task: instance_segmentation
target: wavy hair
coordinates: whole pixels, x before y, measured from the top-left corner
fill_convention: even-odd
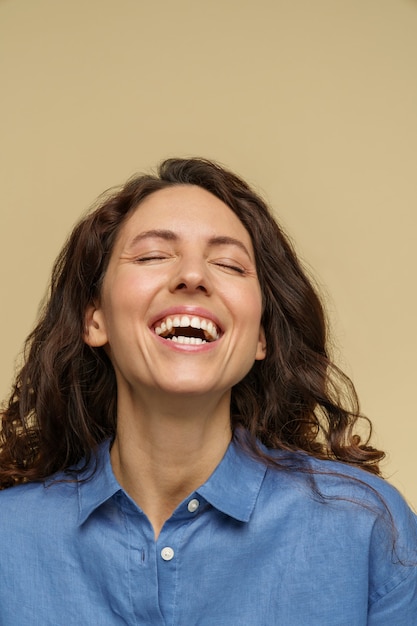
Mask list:
[[[354,429],[360,417],[357,395],[350,380],[332,363],[328,353],[325,315],[318,295],[288,240],[262,198],[235,174],[208,160],[193,158],[189,159],[168,159],[161,164],[155,175],[140,175],[131,179],[122,187],[105,193],[74,229],[54,264],[49,292],[37,325],[26,340],[23,365],[16,378],[11,395],[2,413],[2,427],[0,435],[0,488],[24,482],[41,480],[59,471],[67,471],[84,457],[88,463],[92,452],[104,439],[114,437],[116,428],[117,389],[113,367],[103,348],[90,348],[84,341],[85,310],[90,303],[100,298],[100,291],[115,241],[122,225],[147,196],[163,188],[178,185],[196,185],[214,194],[234,211],[251,236],[263,299],[263,323],[268,347],[266,359],[255,362],[250,372],[232,389],[231,402],[232,427],[235,433],[245,431],[244,444],[253,454],[267,458],[256,445],[257,439],[270,448],[291,451],[303,451],[318,458],[341,460],[379,475],[378,463],[385,455],[369,445],[371,426],[368,420],[368,435],[363,442]]]

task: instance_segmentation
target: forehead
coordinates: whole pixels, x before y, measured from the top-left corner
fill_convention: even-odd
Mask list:
[[[248,232],[236,214],[221,200],[206,190],[194,185],[183,185],[170,187],[156,191],[145,198],[133,212],[122,227],[118,239],[120,244],[126,247],[138,234],[149,230],[161,228],[173,230],[180,238],[195,237],[231,236],[238,238],[246,245],[251,247],[251,239]]]

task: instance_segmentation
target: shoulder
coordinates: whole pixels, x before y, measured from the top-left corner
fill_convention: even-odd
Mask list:
[[[316,495],[322,496],[324,501],[337,500],[350,500],[354,502],[365,503],[379,510],[383,510],[387,507],[394,512],[395,510],[411,512],[410,508],[401,494],[397,489],[382,477],[355,466],[337,461],[318,459],[303,452],[285,453],[274,450],[267,450],[268,454],[278,462],[280,468],[276,472],[272,469],[268,473],[270,481],[282,483],[282,474],[286,475],[286,480],[298,482],[315,490]]]
[[[2,513],[0,517],[0,522],[8,516],[12,516],[22,510],[26,510],[28,515],[34,514],[42,515],[43,511],[48,512],[51,507],[57,516],[62,512],[64,516],[71,510],[79,510],[80,491],[84,488],[88,492],[100,487],[101,476],[111,474],[109,452],[109,441],[107,440],[91,451],[89,459],[82,459],[77,463],[68,468],[50,476],[41,481],[29,482],[5,489],[0,491],[0,506]]]
[[[319,519],[322,527],[330,536],[338,529],[340,536],[347,533],[358,541],[358,545],[362,540],[362,547],[368,546],[369,554],[377,561],[382,553],[395,559],[417,565],[417,516],[397,489],[383,478],[359,468],[338,461],[316,459],[303,453],[295,453],[289,463],[291,468],[283,471],[268,470],[268,479],[278,493],[283,481],[289,491],[297,494],[298,509],[311,519]],[[283,473],[286,478],[282,480]],[[274,456],[279,459],[279,454]]]
[[[389,613],[391,605],[417,608],[417,517],[398,490],[384,479],[359,468],[335,461],[320,460],[301,453],[283,455],[269,451],[277,460],[286,459],[283,470],[268,470],[266,476],[266,488],[276,502],[276,511],[287,501],[291,504],[286,511],[286,520],[291,519],[301,542],[303,536],[314,537],[314,550],[318,545],[320,554],[334,555],[344,568],[351,567],[352,575],[359,570],[361,562],[366,565],[366,577],[372,609],[378,617]],[[313,549],[310,544],[310,554]]]
[[[417,563],[417,516],[397,489],[384,479],[359,468],[335,461],[317,459],[304,453],[282,453],[274,451],[269,451],[279,464],[278,470],[268,468],[263,487],[263,500],[274,504],[274,509],[281,509],[284,503],[289,503],[290,511],[297,511],[297,519],[315,519],[322,529],[334,534],[334,529],[338,526],[340,533],[349,533],[369,545],[381,540],[381,533],[387,537],[387,544],[395,542],[397,547],[402,545],[407,559]]]
[[[309,457],[308,464],[314,474],[314,478],[319,489],[326,498],[344,498],[367,505],[368,507],[381,513],[388,511],[394,518],[411,517],[414,523],[417,518],[400,492],[384,478],[357,467],[348,464],[335,461],[324,461]]]
[[[78,513],[77,483],[61,482],[49,480],[44,482],[27,483],[0,491],[0,507],[1,511],[0,522],[0,534],[5,533],[7,529],[21,527],[27,529],[33,521],[39,527],[43,519],[47,523],[51,517],[65,519]]]

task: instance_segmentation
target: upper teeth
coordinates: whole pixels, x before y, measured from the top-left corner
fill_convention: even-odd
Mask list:
[[[178,316],[168,317],[163,320],[161,320],[155,328],[155,334],[160,335],[169,334],[173,328],[189,328],[189,327],[203,330],[206,338],[211,342],[219,338],[219,333],[215,324],[210,320],[196,316],[181,315],[183,316]]]

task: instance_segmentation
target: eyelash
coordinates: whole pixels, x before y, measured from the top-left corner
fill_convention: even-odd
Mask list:
[[[246,271],[243,267],[231,264],[218,262],[214,262],[214,265],[218,266],[218,267],[227,269],[237,273],[241,275],[245,275]],[[151,261],[158,261],[165,260],[171,257],[167,255],[154,255],[150,256],[139,257],[134,261],[137,263],[145,263]]]
[[[240,274],[243,275],[246,273],[244,269],[242,267],[233,265],[232,264],[222,263],[217,262],[215,265],[228,269],[235,271]]]
[[[153,255],[155,256],[146,256],[135,259],[135,262],[140,263],[155,260],[164,260],[170,257],[166,256],[158,255]]]

